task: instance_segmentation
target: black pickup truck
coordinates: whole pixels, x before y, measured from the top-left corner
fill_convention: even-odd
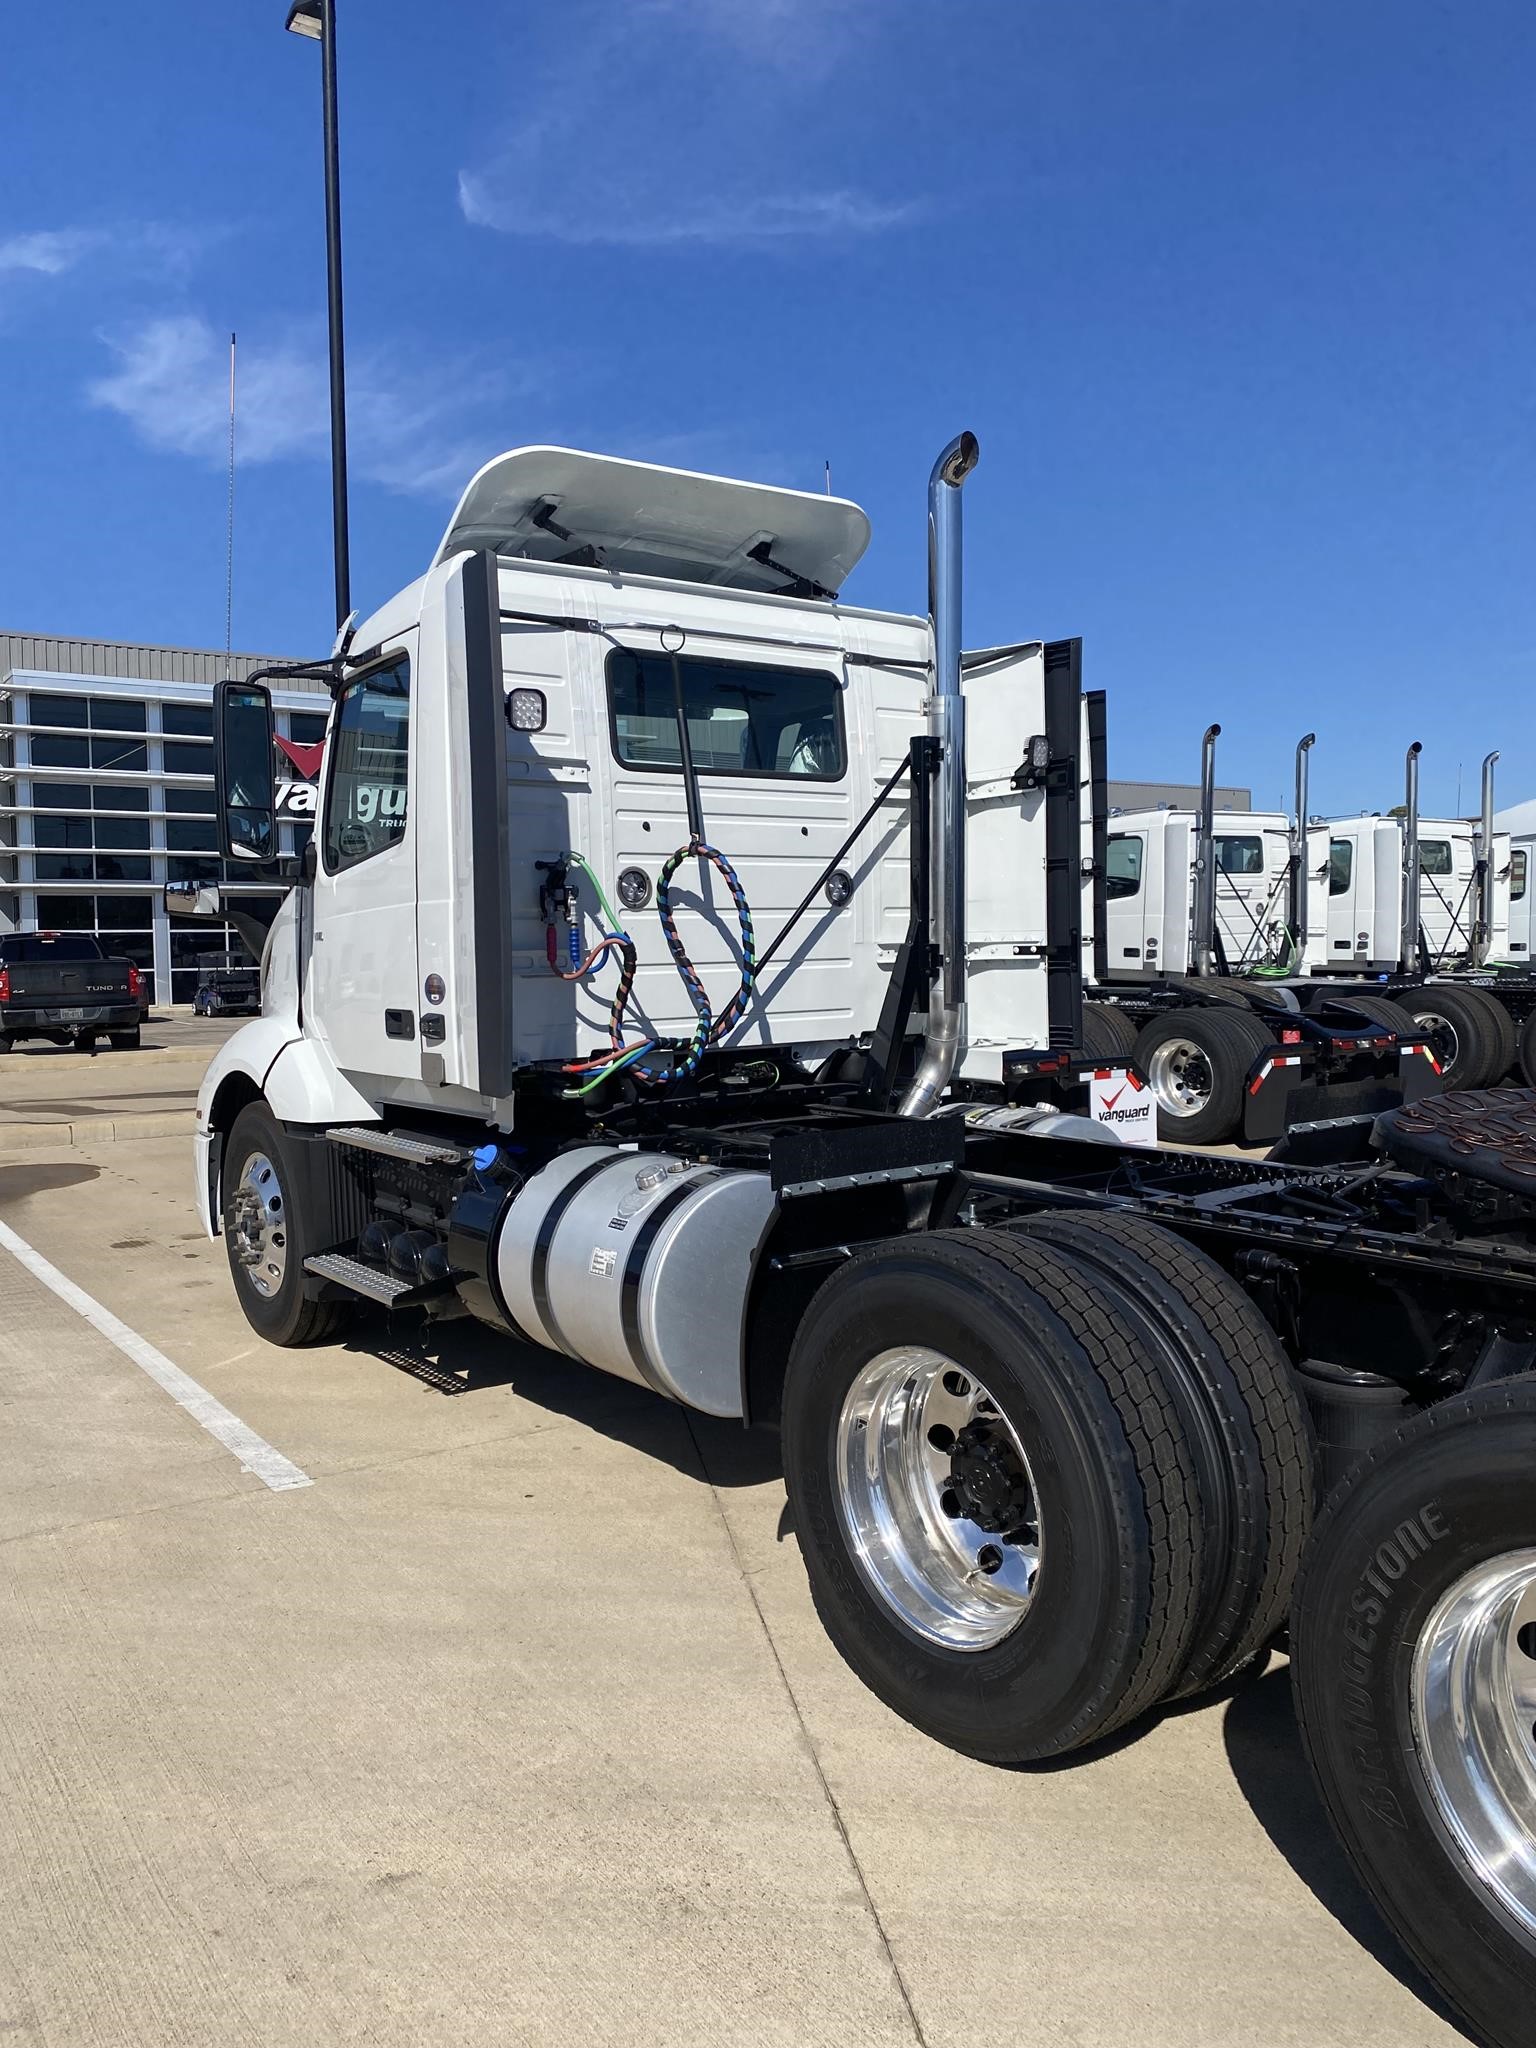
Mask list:
[[[86,1051],[103,1032],[114,1049],[137,1049],[144,1006],[140,969],[126,958],[105,955],[96,939],[87,935],[34,932],[0,937],[0,1052],[8,1052],[19,1038],[41,1038]]]

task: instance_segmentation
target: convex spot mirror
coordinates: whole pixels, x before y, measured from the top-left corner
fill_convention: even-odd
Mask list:
[[[216,686],[214,714],[216,803],[222,852],[226,857],[249,862],[272,862],[278,857],[273,716],[270,692],[262,685],[225,680]]]

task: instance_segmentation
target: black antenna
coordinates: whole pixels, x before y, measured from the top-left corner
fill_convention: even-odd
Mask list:
[[[232,597],[236,448],[236,336],[232,331],[230,338],[228,430],[228,489],[227,512],[226,585],[226,657],[230,655],[232,644]]]

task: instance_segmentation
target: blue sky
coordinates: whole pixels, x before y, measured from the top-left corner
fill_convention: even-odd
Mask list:
[[[962,425],[979,433],[983,463],[968,488],[968,642],[1082,633],[1088,681],[1109,690],[1114,773],[1192,778],[1204,724],[1223,723],[1222,776],[1282,804],[1296,735],[1315,726],[1314,801],[1336,811],[1395,802],[1406,742],[1423,738],[1426,808],[1475,801],[1477,761],[1499,746],[1503,800],[1536,794],[1530,691],[1536,659],[1536,355],[1536,13],[1516,0],[1057,0],[563,0],[559,6],[339,0],[356,600],[368,606],[421,571],[467,473],[497,447],[550,439],[819,488],[824,460],[876,525],[851,600],[921,608],[924,480],[936,447]],[[6,9],[7,137],[0,163],[0,624],[25,630],[222,645],[224,614],[226,336],[239,330],[242,373],[234,635],[238,648],[323,652],[331,631],[317,49],[283,33],[284,0],[203,0],[194,8],[74,0],[67,38],[53,9]]]

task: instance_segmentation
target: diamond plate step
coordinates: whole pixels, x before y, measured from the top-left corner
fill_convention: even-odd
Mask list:
[[[304,1268],[307,1273],[330,1280],[354,1293],[386,1306],[407,1306],[433,1298],[451,1287],[458,1275],[450,1275],[441,1280],[420,1285],[403,1280],[381,1267],[342,1253],[328,1253],[305,1258]]]
[[[424,1165],[465,1165],[473,1156],[470,1149],[446,1141],[425,1139],[378,1127],[364,1126],[333,1128],[325,1134],[332,1143]]]

